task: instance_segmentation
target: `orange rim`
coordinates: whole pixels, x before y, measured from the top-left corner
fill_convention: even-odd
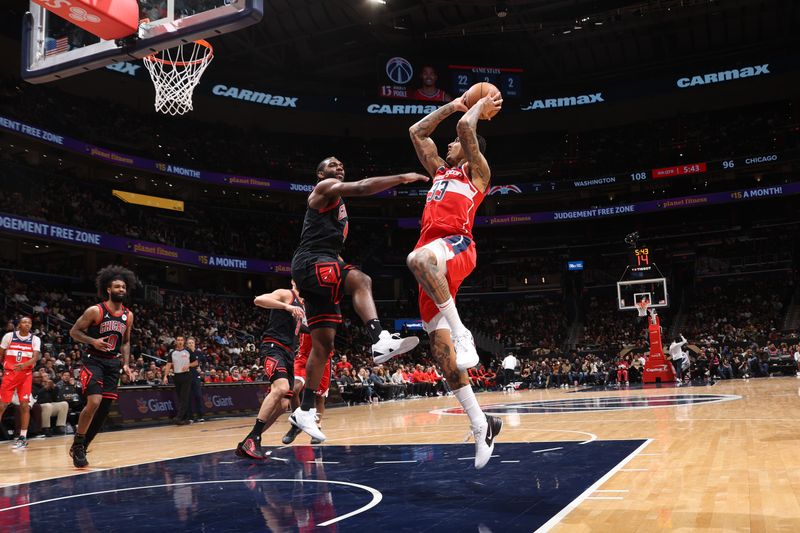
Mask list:
[[[199,64],[205,62],[209,55],[213,55],[213,48],[211,44],[205,40],[201,39],[201,40],[194,41],[195,44],[203,46],[207,49],[206,55],[193,61],[170,61],[157,57],[158,51],[143,58],[146,60],[157,62],[163,64],[168,64],[174,66],[186,66]]]

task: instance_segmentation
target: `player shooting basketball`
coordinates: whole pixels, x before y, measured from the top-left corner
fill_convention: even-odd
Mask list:
[[[430,337],[432,354],[444,371],[447,380],[469,418],[476,443],[475,468],[482,468],[489,461],[494,445],[494,439],[502,426],[501,419],[483,414],[470,385],[466,370],[478,364],[479,360],[472,335],[461,321],[454,300],[460,285],[476,266],[476,249],[472,235],[475,213],[484,198],[489,185],[491,172],[484,154],[486,142],[476,131],[479,119],[494,116],[502,106],[502,97],[496,89],[491,94],[478,100],[469,108],[465,101],[466,94],[439,108],[411,127],[409,132],[419,159],[433,180],[433,185],[428,193],[423,213],[421,234],[414,251],[408,255],[407,264],[419,283],[419,307],[424,326]],[[458,111],[466,113],[458,120],[456,139],[450,143],[444,161],[439,155],[431,134],[445,118]]]

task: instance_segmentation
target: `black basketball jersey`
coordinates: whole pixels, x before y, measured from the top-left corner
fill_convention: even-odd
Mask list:
[[[87,331],[87,335],[94,338],[105,338],[107,343],[111,344],[111,350],[102,353],[91,346],[87,349],[91,355],[99,357],[112,358],[119,356],[125,333],[127,329],[130,312],[124,305],[120,313],[116,314],[109,309],[103,302],[96,305],[101,311],[100,319],[89,327]]]
[[[299,246],[295,252],[295,258],[302,256],[308,257],[323,256],[336,257],[340,255],[348,233],[348,217],[344,202],[340,197],[338,202],[328,207],[319,210],[307,207]]]
[[[293,354],[297,348],[296,321],[290,312],[278,309],[271,309],[269,317],[268,325],[263,334],[262,341],[266,343],[273,342],[282,346],[287,349]],[[292,291],[293,297],[291,305],[304,308],[296,292]]]

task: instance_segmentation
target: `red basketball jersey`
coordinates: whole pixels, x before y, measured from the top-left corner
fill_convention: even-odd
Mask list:
[[[21,363],[27,363],[30,359],[34,357],[36,351],[40,351],[40,339],[31,333],[25,338],[19,336],[17,330],[5,334],[0,345],[5,348],[4,369],[7,372],[14,372],[14,365]],[[30,373],[34,370],[32,366],[22,372]]]
[[[454,235],[468,236],[472,241],[472,230],[474,223],[475,213],[485,197],[485,192],[480,192],[472,183],[467,174],[467,163],[460,167],[449,167],[443,166],[436,170],[432,186],[427,195],[421,223],[421,235],[416,247],[422,246],[438,238]]]

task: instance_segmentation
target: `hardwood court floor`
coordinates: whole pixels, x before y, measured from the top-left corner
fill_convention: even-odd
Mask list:
[[[477,395],[481,404],[502,415],[505,423],[498,442],[539,442],[650,439],[627,463],[611,470],[546,525],[555,531],[584,532],[716,531],[800,532],[800,380],[793,378],[722,381],[715,386],[596,392],[575,392],[557,389]],[[334,409],[326,412],[322,426],[329,439],[326,445],[348,445],[461,443],[467,430],[465,416],[431,412],[457,406],[454,398],[431,398]],[[251,418],[231,418],[182,427],[166,426],[100,434],[89,455],[92,471],[232,449],[253,424]],[[67,452],[71,436],[32,440],[27,450],[13,453],[9,445],[0,445],[0,488],[32,481],[84,474],[72,468]],[[277,446],[288,425],[284,416],[265,436],[264,445]],[[680,401],[715,400],[709,403],[664,406]],[[307,445],[308,437],[302,434],[296,441]]]

